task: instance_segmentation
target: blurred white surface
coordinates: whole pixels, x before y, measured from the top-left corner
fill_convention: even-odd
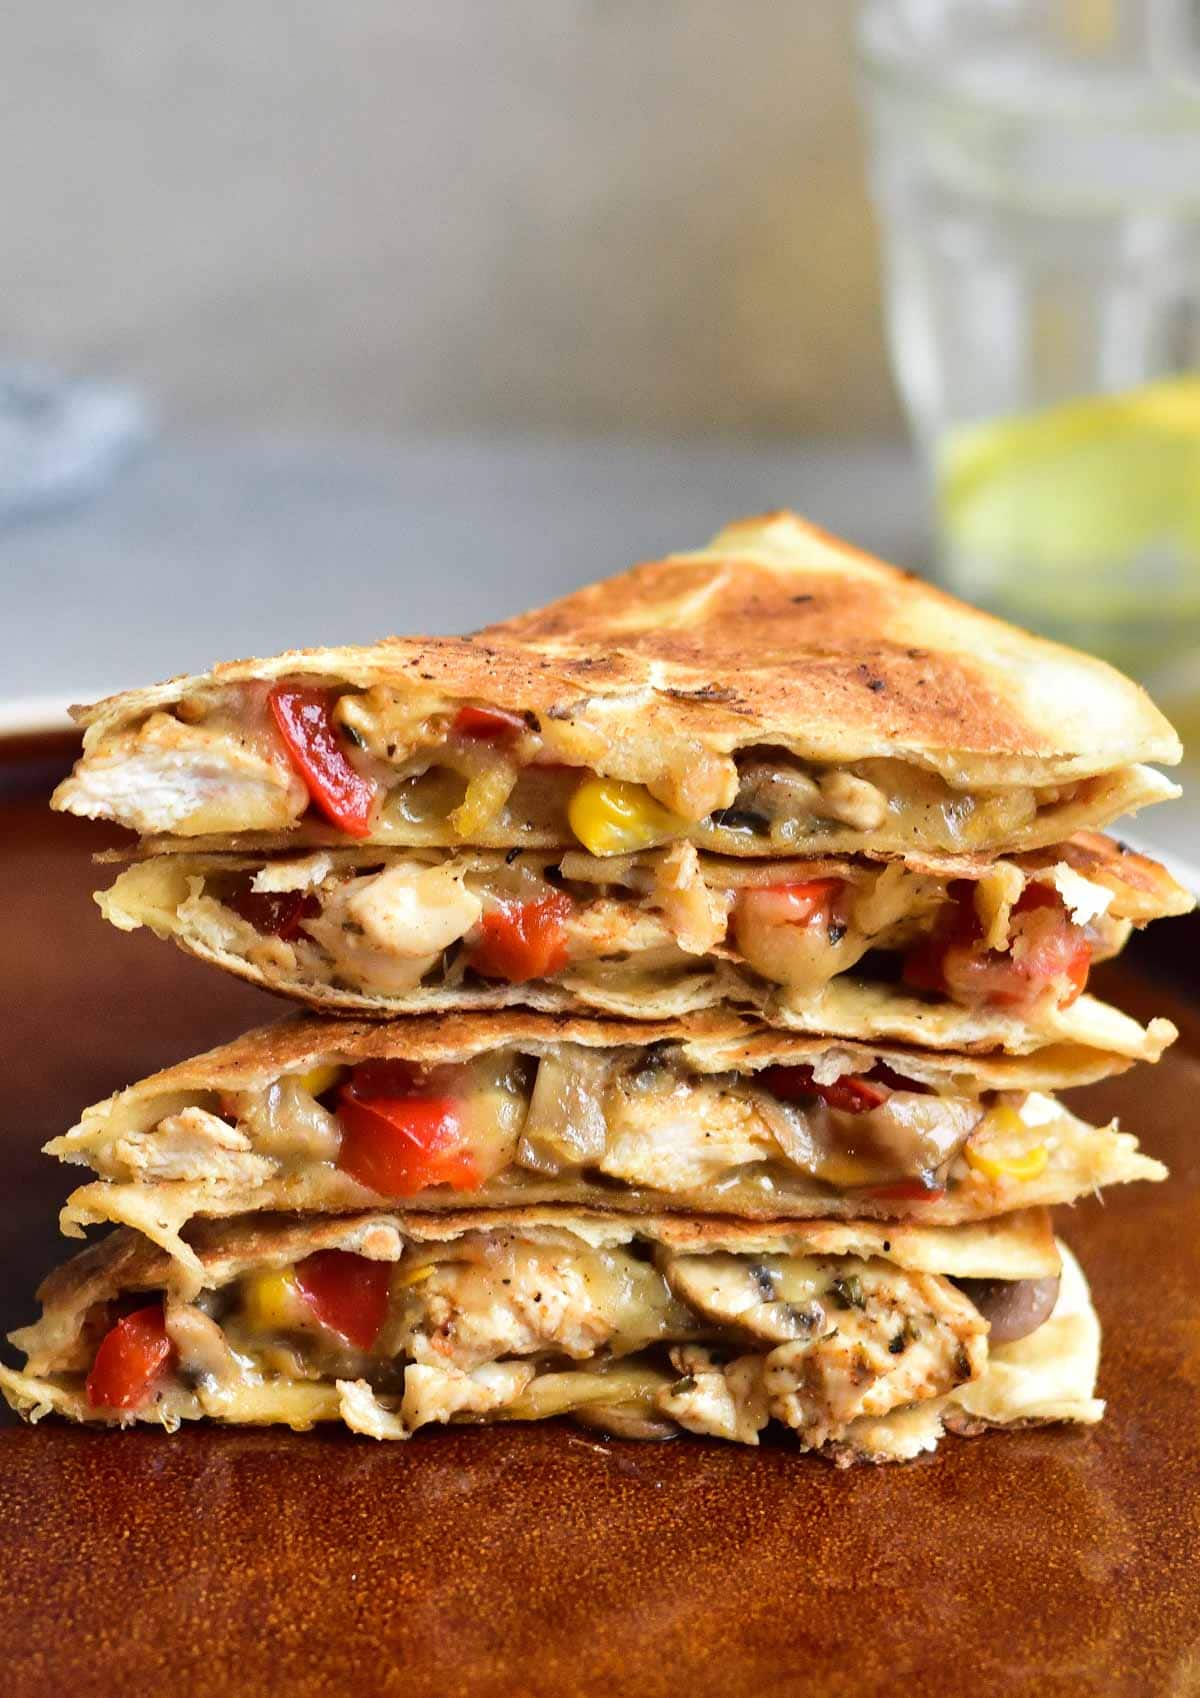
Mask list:
[[[244,654],[417,631],[442,632],[474,628],[668,550],[697,546],[732,517],[789,504],[867,547],[916,563],[921,522],[908,453],[888,446],[845,451],[818,445],[687,445],[617,439],[565,442],[510,437],[427,440],[160,439],[88,507],[0,532],[0,582],[3,586],[2,697],[88,697]]]
[[[224,0],[107,0],[104,5],[52,4],[5,7],[0,141],[0,275],[5,281],[1,352],[140,383],[174,420],[316,430],[502,427],[862,432],[898,422],[880,340],[874,244],[852,99],[851,5],[834,0]]]

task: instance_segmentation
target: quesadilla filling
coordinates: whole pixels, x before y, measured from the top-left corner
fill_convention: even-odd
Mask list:
[[[978,880],[950,879],[897,862],[746,862],[699,855],[690,843],[614,858],[544,852],[390,851],[383,860],[366,849],[325,851],[247,866],[236,857],[170,855],[134,865],[100,901],[108,918],[121,927],[144,923],[252,968],[273,987],[295,994],[333,992],[344,1007],[417,1001],[485,1005],[522,997],[509,987],[554,986],[583,1004],[637,1014],[647,997],[668,996],[675,1012],[723,998],[761,1007],[800,1005],[841,975],[903,987],[905,994],[977,1009],[1007,1009],[1028,1021],[1072,1004],[1084,988],[1091,963],[1117,954],[1129,932],[1128,910],[1140,918],[1139,893],[1123,887],[1120,866],[1102,883],[1082,876],[1068,860],[994,863]]]
[[[50,1143],[49,1152],[86,1164],[116,1186],[189,1183],[205,1188],[193,1209],[219,1213],[222,1192],[246,1206],[353,1209],[385,1198],[444,1208],[468,1199],[496,1204],[585,1196],[622,1208],[686,1204],[722,1214],[839,1213],[887,1218],[917,1212],[930,1221],[1068,1199],[1095,1183],[1091,1160],[1079,1169],[1080,1130],[1097,1150],[1106,1138],[1134,1144],[1126,1135],[1086,1130],[1051,1098],[1034,1092],[961,1094],[952,1074],[939,1091],[880,1062],[863,1074],[848,1073],[836,1050],[810,1064],[769,1066],[756,1073],[694,1073],[666,1046],[603,1050],[560,1041],[536,1055],[513,1044],[461,1062],[424,1066],[401,1060],[373,1060],[289,1073],[258,1089],[178,1092],[138,1109]]]
[[[273,1420],[301,1427],[332,1418],[379,1438],[402,1438],[430,1423],[572,1416],[626,1437],[667,1437],[681,1429],[752,1444],[772,1419],[793,1431],[803,1447],[854,1455],[888,1453],[877,1423],[896,1412],[943,1407],[986,1372],[990,1352],[1035,1334],[1055,1310],[1059,1280],[965,1281],[904,1269],[885,1256],[679,1252],[647,1235],[602,1247],[565,1228],[538,1231],[496,1224],[441,1241],[397,1243],[399,1260],[377,1260],[343,1249],[322,1249],[293,1262],[252,1264],[186,1303],[150,1290],[91,1305],[67,1372],[46,1363],[58,1385],[74,1390],[84,1418],[157,1420],[168,1426],[201,1415],[236,1421]]]
[[[618,855],[683,838],[732,855],[782,854],[807,846],[851,850],[864,844],[961,850],[1023,840],[1044,813],[1034,835],[1047,843],[1081,823],[1088,809],[1112,818],[1120,807],[1105,807],[1112,776],[1055,786],[973,791],[954,788],[938,775],[901,759],[871,759],[844,766],[808,761],[781,747],[756,745],[719,755],[690,738],[663,752],[653,771],[573,718],[569,708],[542,716],[454,700],[433,689],[339,689],[299,679],[209,687],[95,741],[57,795],[55,805],[85,815],[116,820],[146,834],[274,833],[313,826],[354,839],[411,844],[555,845],[577,841],[594,855]]]

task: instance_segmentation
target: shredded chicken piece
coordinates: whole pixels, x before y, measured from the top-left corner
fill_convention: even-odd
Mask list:
[[[344,724],[375,757],[400,764],[411,751],[436,741],[441,735],[441,717],[453,710],[453,703],[438,691],[419,689],[396,690],[390,686],[376,685],[361,693],[347,692],[340,697],[334,710],[334,721]]]
[[[632,1185],[643,1185],[666,1191],[685,1192],[713,1181],[731,1168],[747,1163],[769,1160],[778,1154],[777,1143],[751,1100],[726,1091],[717,1084],[699,1078],[685,1083],[665,1079],[662,1090],[621,1090],[610,1095],[608,1108],[609,1138],[599,1169]]]
[[[734,896],[731,891],[709,888],[704,880],[697,851],[693,845],[681,841],[671,846],[655,863],[653,898],[673,936],[683,950],[691,954],[703,956],[724,940]]]
[[[410,1429],[401,1414],[383,1404],[365,1379],[336,1379],[335,1385],[339,1401],[339,1413],[346,1426],[355,1432],[381,1441],[406,1439],[409,1435]]]
[[[250,1135],[201,1107],[188,1107],[164,1118],[147,1131],[126,1131],[99,1155],[97,1167],[105,1178],[134,1179],[148,1183],[203,1177],[207,1180],[254,1184],[271,1176],[275,1164],[266,1157],[253,1153]]]
[[[943,1277],[903,1272],[887,1264],[844,1260],[830,1285],[839,1306],[829,1309],[830,1328],[819,1336],[778,1345],[764,1360],[763,1381],[771,1415],[795,1429],[807,1444],[815,1447],[844,1438],[852,1421],[944,1395],[981,1375],[987,1362],[987,1325],[968,1299]]]
[[[670,1358],[682,1376],[659,1393],[655,1401],[659,1410],[690,1431],[753,1445],[758,1444],[758,1435],[769,1419],[766,1394],[763,1387],[761,1358],[749,1354],[724,1364],[709,1350],[692,1344],[670,1350]]]
[[[514,1245],[488,1258],[487,1263],[461,1261],[438,1264],[433,1274],[408,1289],[404,1328],[406,1348],[417,1363],[438,1368],[448,1364],[468,1371],[504,1355],[525,1356],[551,1348],[578,1360],[588,1357],[611,1337],[616,1325],[615,1295],[598,1259],[576,1250],[540,1245]]]
[[[602,897],[577,908],[564,922],[571,964],[623,954],[639,954],[671,944],[673,940],[671,930],[658,915],[644,912],[636,904]]]
[[[400,863],[370,878],[356,880],[346,900],[347,913],[361,926],[367,938],[380,948],[403,958],[433,957],[466,934],[482,915],[482,901],[464,886],[463,874],[448,867]]]
[[[446,866],[428,866],[406,860],[376,875],[353,879],[325,894],[320,915],[304,922],[304,930],[332,959],[337,973],[350,982],[379,991],[404,991],[415,987],[438,962],[444,949],[462,937],[480,919],[483,904],[463,883],[463,873]]]
[[[691,1308],[719,1326],[778,1344],[764,1357],[755,1358],[762,1371],[762,1388],[770,1414],[792,1426],[814,1447],[843,1437],[850,1422],[948,1393],[981,1373],[987,1361],[987,1324],[970,1300],[944,1277],[905,1272],[884,1261],[787,1256],[759,1258],[726,1254],[662,1256],[661,1261],[671,1289]]]
[[[1082,926],[1096,920],[1106,913],[1113,900],[1114,892],[1105,886],[1085,878],[1065,861],[1059,861],[1052,870],[1053,883],[1074,923]]]
[[[752,900],[742,900],[735,913],[734,930],[737,945],[747,964],[766,978],[787,986],[798,995],[816,995],[833,979],[853,966],[868,949],[870,940],[855,927],[831,924],[829,920],[817,917],[809,924],[790,924],[776,912],[765,912]]]
[[[660,772],[647,778],[647,787],[652,795],[666,807],[687,820],[700,820],[716,810],[730,805],[736,796],[739,780],[736,766],[731,756],[713,752],[698,742],[686,742],[673,748],[670,763]]]
[[[308,806],[308,790],[286,761],[260,752],[250,739],[239,738],[226,727],[191,726],[161,711],[152,715],[138,730],[119,733],[106,742],[103,752],[89,756],[58,791],[58,806],[86,817],[116,820],[142,833],[171,832],[187,835],[226,831],[283,830],[293,825]]]
[[[536,1374],[532,1364],[517,1362],[493,1362],[478,1366],[469,1373],[450,1365],[412,1364],[405,1369],[400,1419],[408,1432],[429,1423],[443,1423],[460,1414],[488,1414],[514,1402],[527,1388]]]
[[[275,861],[268,861],[258,869],[252,880],[251,887],[255,893],[280,893],[317,888],[328,878],[334,867],[334,859],[328,851],[321,851],[309,855],[297,857],[291,856]]]
[[[887,799],[875,785],[846,771],[835,769],[821,775],[819,786],[823,811],[855,830],[866,831],[877,829],[887,819]]]

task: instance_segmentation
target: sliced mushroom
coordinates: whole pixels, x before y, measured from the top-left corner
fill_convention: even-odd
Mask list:
[[[617,1436],[660,1438],[674,1436],[675,1429],[658,1417],[655,1405],[657,1394],[671,1382],[669,1376],[641,1362],[617,1363],[597,1367],[538,1373],[508,1413],[518,1419],[542,1419],[568,1414],[578,1421]]]
[[[814,1259],[803,1257],[774,1257],[757,1259],[724,1253],[666,1256],[661,1266],[672,1291],[693,1309],[721,1325],[741,1328],[757,1337],[783,1342],[810,1337],[824,1327],[826,1310],[820,1299],[831,1277]]]
[[[992,1346],[1014,1342],[1031,1334],[1049,1318],[1057,1301],[1061,1278],[1055,1275],[1042,1278],[1011,1281],[997,1280],[961,1280],[956,1282],[989,1324],[989,1341]]]
[[[806,832],[822,810],[821,791],[815,780],[781,751],[772,758],[749,759],[740,768],[740,783],[735,804],[736,811],[763,816],[774,826],[786,822],[794,826],[803,825]]]
[[[261,1090],[238,1093],[231,1098],[241,1126],[249,1130],[258,1153],[280,1160],[327,1161],[336,1159],[342,1137],[336,1119],[301,1084],[297,1076],[284,1078]]]
[[[754,1089],[753,1099],[758,1110],[787,1160],[800,1171],[815,1177],[821,1168],[825,1153],[816,1125],[821,1113],[796,1104],[784,1102],[767,1091]]]
[[[956,1155],[982,1117],[983,1110],[977,1102],[966,1098],[943,1098],[933,1094],[896,1090],[878,1107],[862,1115],[830,1110],[829,1127],[834,1143],[877,1166],[880,1179],[933,1175]]]
[[[198,1307],[173,1302],[167,1304],[165,1311],[166,1331],[177,1353],[179,1371],[188,1381],[216,1389],[235,1385],[241,1377],[243,1369],[218,1324]]]
[[[678,1425],[669,1419],[658,1419],[643,1413],[639,1406],[616,1403],[598,1403],[593,1405],[582,1405],[570,1411],[573,1420],[581,1425],[610,1437],[643,1441],[667,1441],[679,1436]]]
[[[603,1054],[577,1045],[560,1045],[555,1053],[541,1057],[518,1152],[519,1164],[542,1174],[555,1175],[564,1167],[577,1167],[595,1161],[605,1153],[607,1126],[602,1097],[608,1064]]]

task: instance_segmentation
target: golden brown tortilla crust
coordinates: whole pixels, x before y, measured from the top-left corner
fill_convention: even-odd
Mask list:
[[[577,726],[582,740],[631,750],[704,748],[723,753],[752,744],[777,744],[820,762],[895,756],[917,762],[961,785],[1053,784],[1147,761],[1176,762],[1182,752],[1174,731],[1140,688],[1103,663],[1024,633],[963,605],[917,578],[864,556],[791,514],[782,513],[728,527],[705,550],[648,564],[466,638],[390,638],[371,647],[316,650],[222,664],[207,675],[131,691],[77,712],[92,748],[99,738],[204,685],[301,675],[363,688],[376,684],[422,685]]]
[[[1042,1031],[1019,1019],[992,1010],[968,1011],[949,1001],[925,1004],[912,997],[896,997],[892,1016],[875,1009],[873,1030],[860,1018],[837,1025],[774,998],[768,988],[756,996],[719,978],[706,980],[699,971],[663,992],[623,996],[596,990],[585,996],[553,982],[509,985],[497,982],[468,987],[425,987],[383,1001],[366,994],[329,987],[311,988],[225,950],[217,950],[181,931],[171,941],[191,956],[319,1015],[328,1014],[383,1020],[427,1014],[497,1011],[519,1006],[537,1012],[637,1018],[681,1018],[726,1004],[737,1007],[784,1031],[811,1033],[849,1032],[850,1042],[891,1044],[921,1041],[923,1047],[961,1055],[1026,1054],[1051,1047],[1074,1068],[1079,1050],[1088,1051],[1107,1069],[1138,1061],[1156,1062],[1179,1034],[1171,1022],[1157,1017],[1144,1028],[1111,1006],[1083,996],[1055,1016],[1055,1028]],[[918,1035],[902,1025],[915,1009],[923,1020]]]
[[[1188,913],[1196,906],[1196,898],[1157,861],[1098,831],[1081,831],[1060,844],[1021,856],[1021,863],[1031,869],[1051,866],[1063,860],[1082,876],[1109,887],[1117,898],[1111,911],[1140,925],[1154,919]]]
[[[386,1057],[425,1064],[459,1061],[503,1047],[518,1046],[536,1053],[560,1042],[617,1049],[642,1049],[657,1044],[678,1044],[684,1061],[702,1072],[753,1071],[772,1064],[807,1063],[832,1050],[849,1058],[848,1072],[864,1073],[881,1059],[905,1075],[928,1081],[955,1082],[962,1091],[1052,1089],[1092,1082],[1131,1065],[1126,1057],[1051,1046],[1027,1056],[971,1056],[898,1045],[869,1045],[767,1028],[722,1009],[662,1021],[604,1019],[515,1009],[456,1012],[453,1016],[417,1015],[387,1022],[295,1014],[240,1035],[229,1043],[176,1064],[83,1111],[84,1127],[132,1097],[144,1100],[177,1092],[258,1088],[285,1074],[329,1063],[353,1064]]]
[[[439,1243],[486,1230],[561,1232],[618,1243],[637,1238],[659,1242],[675,1251],[880,1256],[906,1268],[934,1271],[940,1262],[953,1269],[1005,1269],[995,1277],[1035,1277],[1058,1271],[1059,1260],[1048,1211],[1038,1208],[975,1223],[943,1228],[896,1222],[814,1220],[749,1222],[708,1217],[666,1216],[631,1217],[559,1206],[533,1206],[502,1210],[464,1210],[433,1214],[382,1211],[350,1216],[303,1217],[259,1215],[228,1220],[198,1220],[189,1227],[188,1238],[204,1270],[206,1286],[217,1287],[258,1264],[284,1265],[323,1249],[346,1249],[382,1260],[397,1260],[405,1243]],[[82,1316],[90,1306],[124,1292],[168,1288],[176,1272],[172,1257],[140,1235],[123,1227],[60,1265],[41,1283],[36,1294],[45,1311]]]
[[[507,646],[515,637],[560,658],[565,671],[584,672],[589,689],[628,681],[630,655],[671,667],[682,683],[668,690],[684,723],[702,712],[766,722],[835,717],[843,728],[875,729],[884,711],[894,741],[1033,753],[1038,747],[1023,716],[994,689],[983,665],[966,656],[899,644],[886,634],[907,624],[915,581],[900,573],[849,579],[840,571],[807,571],[802,596],[784,593],[790,586],[777,569],[733,554],[710,568],[670,561],[640,565],[619,580],[588,587],[557,603],[482,631],[478,640]],[[706,682],[682,682],[689,673]],[[577,651],[607,648],[594,656]]]

